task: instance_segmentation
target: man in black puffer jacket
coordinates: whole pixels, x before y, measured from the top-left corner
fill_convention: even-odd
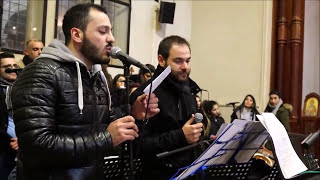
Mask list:
[[[43,49],[41,56],[22,71],[13,87],[12,98],[14,117],[20,150],[18,154],[18,178],[37,180],[47,179],[54,180],[97,180],[104,179],[103,168],[103,159],[114,147],[127,140],[133,140],[138,137],[138,129],[134,122],[134,118],[143,120],[146,105],[147,95],[140,96],[133,106],[131,112],[132,116],[125,116],[114,121],[110,118],[111,104],[109,89],[104,75],[101,69],[101,64],[109,62],[109,54],[112,44],[115,40],[111,32],[111,25],[104,7],[92,4],[81,4],[73,7],[66,12],[63,22],[63,28],[66,40],[66,46],[56,39]],[[150,108],[147,116],[151,117],[160,111],[157,107],[157,98],[152,94],[150,98]]]
[[[198,142],[203,127],[202,123],[193,124],[194,119],[192,115],[196,113],[197,109],[196,101],[190,90],[190,81],[189,74],[191,70],[190,62],[191,58],[191,52],[189,44],[184,38],[177,36],[169,36],[161,41],[158,50],[158,65],[152,80],[161,74],[167,66],[171,66],[171,72],[168,77],[164,80],[154,92],[159,99],[159,103],[160,113],[150,119],[144,128],[140,128],[139,137],[135,142],[137,153],[142,157],[143,173],[143,179],[160,179],[158,180],[168,179],[175,174],[179,168],[189,165],[199,154],[195,154],[196,148],[174,154],[172,156],[162,159],[156,157],[156,154],[177,149]],[[132,104],[142,94],[144,89],[152,81],[149,80],[132,93],[130,97]]]

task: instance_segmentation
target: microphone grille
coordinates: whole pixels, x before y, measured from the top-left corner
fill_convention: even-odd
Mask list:
[[[197,124],[198,123],[202,122],[203,118],[203,115],[200,113],[196,113],[194,117],[194,120]]]
[[[117,54],[120,50],[121,52],[121,49],[119,47],[115,46],[111,48],[110,52],[110,56],[113,58],[117,58]]]

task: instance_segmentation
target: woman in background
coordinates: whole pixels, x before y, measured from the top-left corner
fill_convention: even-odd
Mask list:
[[[223,123],[225,123],[224,119],[221,116],[218,103],[214,101],[204,101],[201,105],[202,109],[203,107],[204,114],[207,118],[208,119],[208,123],[204,131],[205,137],[205,139],[209,139],[215,136],[217,133],[220,127]]]
[[[235,121],[234,120],[234,119],[238,119],[247,120],[256,121],[256,115],[260,113],[258,111],[256,108],[256,103],[254,97],[250,94],[244,98],[244,99],[241,105],[234,110],[231,116],[231,122]]]

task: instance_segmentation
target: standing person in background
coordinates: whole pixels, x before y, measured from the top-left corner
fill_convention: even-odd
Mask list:
[[[12,108],[11,99],[11,89],[13,84],[17,77],[17,74],[14,72],[10,73],[6,73],[5,70],[6,68],[14,69],[18,67],[15,61],[13,54],[9,53],[1,53],[0,56],[0,115],[0,172],[0,180],[7,180],[8,176],[16,164],[15,160],[17,152],[19,148],[18,143],[15,132],[15,126],[13,120]]]
[[[69,9],[64,16],[62,27],[65,37],[65,44],[55,39],[45,48],[37,60],[25,67],[15,82],[12,89],[12,101],[16,131],[19,141],[19,149],[17,167],[17,179],[32,180],[62,180],[104,180],[104,157],[109,155],[113,149],[124,141],[133,140],[138,137],[138,129],[135,123],[135,119],[142,119],[147,115],[147,119],[159,112],[157,100],[153,93],[150,97],[146,95],[139,96],[133,104],[130,115],[124,117],[112,119],[111,99],[105,76],[101,69],[101,64],[108,64],[110,60],[110,50],[115,40],[112,34],[110,21],[106,11],[103,7],[95,4],[78,4]],[[150,100],[149,109],[145,109],[148,98]]]
[[[267,106],[266,107],[265,112],[272,112],[283,125],[288,132],[290,131],[289,121],[290,111],[285,107],[281,98],[280,92],[276,90],[272,90],[269,94],[269,102]]]
[[[195,149],[193,149],[177,153],[165,159],[156,158],[156,154],[177,149],[188,145],[197,143],[201,135],[203,124],[199,123],[194,124],[194,115],[197,111],[197,105],[195,99],[190,90],[189,77],[191,69],[190,60],[191,62],[191,51],[189,43],[183,38],[178,36],[170,36],[165,38],[160,42],[158,50],[158,65],[155,71],[153,79],[160,75],[169,65],[171,68],[171,72],[158,87],[154,92],[159,99],[159,105],[160,113],[149,119],[145,125],[140,124],[142,130],[139,133],[139,137],[135,142],[135,146],[142,160],[143,173],[143,179],[157,179],[161,180],[168,179],[176,173],[179,168],[189,165],[199,154],[195,155]],[[131,94],[130,98],[132,105],[139,95],[143,94],[143,90],[151,81],[150,79]]]
[[[256,108],[256,104],[255,99],[252,95],[248,94],[244,99],[241,105],[234,110],[231,116],[231,121],[232,123],[234,119],[240,119],[247,120],[256,121],[256,115],[260,113],[258,111]]]
[[[24,53],[24,58],[22,59],[23,60],[18,62],[20,67],[23,68],[34,61],[42,52],[44,45],[41,40],[31,39],[26,42]]]
[[[203,108],[205,115],[209,120],[210,124],[208,123],[209,127],[205,128],[204,134],[208,136],[204,137],[207,139],[209,139],[216,135],[220,127],[225,121],[221,116],[218,103],[214,101],[204,101],[201,105],[202,109]]]

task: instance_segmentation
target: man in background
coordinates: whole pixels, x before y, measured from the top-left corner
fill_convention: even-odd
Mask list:
[[[0,53],[0,65],[1,63],[0,70],[0,180],[7,180],[8,176],[16,164],[15,160],[18,148],[18,143],[15,132],[15,126],[14,126],[11,102],[11,89],[13,82],[17,79],[17,74],[14,72],[10,73],[6,73],[4,69],[14,69],[18,67],[15,61],[13,54],[9,53]]]
[[[31,39],[26,42],[24,53],[25,56],[24,57],[21,62],[20,60],[19,62],[19,66],[22,68],[23,68],[34,61],[42,52],[44,45],[41,40]]]

